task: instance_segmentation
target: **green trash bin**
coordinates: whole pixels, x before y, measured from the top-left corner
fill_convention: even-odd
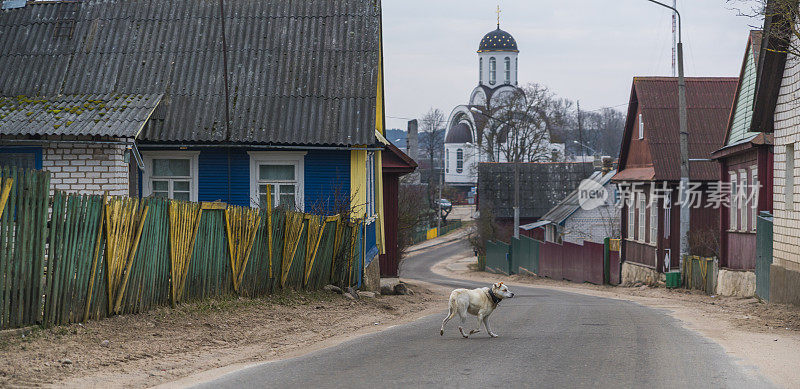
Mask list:
[[[681,281],[681,273],[678,271],[672,271],[666,273],[666,287],[669,288],[676,288],[680,287]]]

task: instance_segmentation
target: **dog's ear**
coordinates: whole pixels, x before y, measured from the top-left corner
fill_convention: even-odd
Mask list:
[[[501,281],[500,280],[499,285],[503,285],[503,283],[505,282]]]

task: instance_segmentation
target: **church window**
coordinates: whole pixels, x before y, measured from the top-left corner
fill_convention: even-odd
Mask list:
[[[449,173],[449,149],[446,149],[445,156],[445,163],[446,161],[445,172],[448,173]]]
[[[463,172],[463,149],[459,148],[457,151],[456,155],[457,159],[456,164],[456,172],[460,174],[461,173]]]
[[[518,80],[518,58],[515,58],[515,80]],[[517,81],[515,81],[515,84],[519,82]]]
[[[504,61],[505,71],[505,84],[510,84],[511,70],[510,58],[509,57],[505,57]]]
[[[483,82],[483,71],[482,73],[483,67],[483,57],[479,58],[479,83],[482,84]]]
[[[489,81],[490,85],[494,85],[496,82],[496,58],[494,57],[490,57],[489,64]]]

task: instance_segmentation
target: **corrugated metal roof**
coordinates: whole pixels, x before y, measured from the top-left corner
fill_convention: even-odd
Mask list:
[[[124,94],[108,94],[106,95],[71,95],[48,97],[30,96],[0,97],[0,134],[7,135],[90,135],[124,137],[135,137],[142,129],[161,99],[161,94],[128,95]]]
[[[48,4],[30,4],[24,8],[0,12],[0,67],[0,95],[112,94],[165,94],[141,138],[154,141],[353,145],[374,143],[380,32],[380,4],[377,0],[305,1],[258,0],[225,0],[225,32],[227,47],[223,48],[219,2],[210,1],[154,0],[86,0]],[[227,50],[231,134],[226,140],[223,49]],[[73,26],[71,37],[64,35]]]
[[[580,208],[580,201],[578,188],[576,188],[559,203],[551,209],[539,219],[543,221],[549,221],[558,224],[562,223],[571,215]],[[608,184],[616,173],[616,169],[605,173],[601,171],[594,172],[588,179],[596,182],[602,186]]]
[[[679,118],[678,111],[678,90],[676,77],[635,77],[633,83],[633,89],[629,114],[636,111],[636,106],[640,108],[647,131],[648,146],[652,156],[656,180],[680,180]],[[738,79],[734,78],[697,77],[686,79],[687,110],[689,137],[689,159],[710,159],[711,153],[722,146]],[[690,179],[703,181],[719,179],[719,169],[716,162],[690,162]],[[627,120],[625,139],[629,141],[633,130],[632,126],[633,120]],[[626,155],[623,149],[620,170],[624,172]]]

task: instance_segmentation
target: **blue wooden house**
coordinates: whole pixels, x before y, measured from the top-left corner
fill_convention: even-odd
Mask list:
[[[0,10],[0,163],[27,164],[52,171],[56,188],[82,192],[159,196],[195,201],[222,201],[234,205],[257,206],[269,196],[276,203],[308,212],[334,214],[349,208],[355,217],[366,219],[367,262],[383,251],[382,152],[385,148],[384,128],[380,0],[344,0],[340,1],[226,0],[222,3],[168,0],[86,0],[77,2],[21,2],[20,7]]]

